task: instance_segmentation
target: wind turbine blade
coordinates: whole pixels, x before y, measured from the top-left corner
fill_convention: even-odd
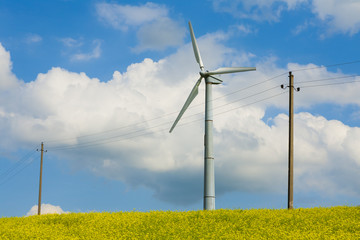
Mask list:
[[[177,117],[171,128],[169,132],[171,133],[186,110],[191,103],[197,95],[198,93],[198,88],[201,82],[202,78],[201,76],[200,78],[196,83],[187,99],[185,103]]]
[[[204,68],[204,66],[201,58],[200,53],[196,40],[191,23],[189,20],[189,26],[191,37],[193,49],[196,60],[199,64],[201,70],[205,69]]]
[[[206,72],[207,75],[213,75],[224,74],[233,73],[249,71],[254,71],[257,69],[254,67],[224,67],[214,70],[215,71]]]

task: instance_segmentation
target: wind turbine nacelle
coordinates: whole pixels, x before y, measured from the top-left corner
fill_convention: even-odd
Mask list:
[[[221,84],[223,81],[219,79],[215,78],[211,76],[209,76],[205,78],[206,83],[217,84]]]
[[[221,84],[223,81],[217,78],[210,75],[209,72],[210,71],[200,71],[199,73],[202,79],[203,78],[204,78],[206,83],[219,84]]]

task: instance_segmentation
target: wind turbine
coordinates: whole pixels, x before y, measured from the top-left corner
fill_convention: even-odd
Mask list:
[[[194,99],[198,94],[198,89],[202,79],[205,79],[206,86],[205,89],[205,127],[204,160],[204,210],[215,210],[215,183],[214,168],[213,145],[213,130],[212,89],[212,85],[221,84],[222,80],[212,76],[214,75],[225,74],[257,70],[253,67],[225,67],[219,68],[213,71],[209,71],[205,70],[200,54],[191,23],[189,20],[189,26],[195,58],[200,68],[200,77],[197,81],[171,128],[169,132],[171,133],[179,121],[186,110]]]

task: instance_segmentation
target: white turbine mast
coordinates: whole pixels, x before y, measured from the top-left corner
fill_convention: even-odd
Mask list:
[[[249,71],[253,71],[257,69],[253,67],[225,67],[219,68],[213,71],[206,71],[203,64],[200,53],[193,30],[192,26],[189,20],[189,26],[191,37],[195,58],[200,68],[200,77],[197,81],[171,128],[169,132],[171,133],[179,121],[186,110],[194,99],[198,94],[198,89],[202,79],[205,79],[206,86],[205,89],[205,124],[204,165],[204,210],[215,210],[215,184],[214,167],[213,144],[213,134],[212,89],[212,84],[221,84],[223,80],[221,80],[212,76],[215,75],[233,73]]]

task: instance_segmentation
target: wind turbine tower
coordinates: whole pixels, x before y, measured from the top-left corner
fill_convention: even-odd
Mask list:
[[[204,166],[204,210],[215,210],[215,177],[214,166],[213,143],[213,116],[212,85],[222,84],[222,81],[212,75],[216,75],[225,74],[257,70],[253,67],[225,67],[219,68],[213,71],[209,71],[205,70],[200,54],[200,53],[192,27],[191,22],[189,22],[189,27],[195,58],[200,68],[200,77],[197,81],[171,128],[169,133],[171,133],[182,116],[191,103],[198,94],[198,88],[202,80],[205,79],[206,86],[205,89],[205,121]]]

